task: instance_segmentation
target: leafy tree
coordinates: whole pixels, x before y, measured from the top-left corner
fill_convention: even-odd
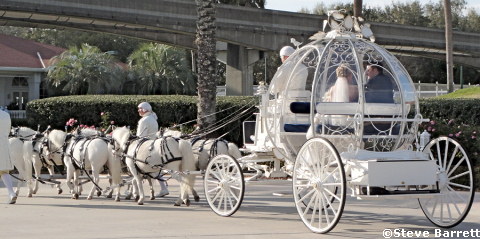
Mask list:
[[[217,0],[217,3],[224,4],[234,5],[251,7],[262,8],[262,10],[265,6],[265,0]]]
[[[128,61],[132,71],[129,78],[133,80],[135,88],[135,93],[142,94],[193,94],[195,91],[195,84],[185,51],[177,48],[165,45],[152,43],[143,44],[129,56]]]
[[[119,93],[123,82],[123,70],[117,63],[114,57],[109,54],[101,52],[98,48],[84,43],[80,48],[76,47],[72,47],[58,56],[52,58],[53,64],[48,72],[47,79],[49,83],[56,87],[61,87],[63,91],[69,94],[96,94]]]

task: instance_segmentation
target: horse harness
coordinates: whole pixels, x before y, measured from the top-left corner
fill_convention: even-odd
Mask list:
[[[212,158],[218,154],[218,147],[217,143],[220,142],[225,143],[227,146],[227,150],[228,148],[228,142],[222,138],[216,138],[212,143],[212,145],[209,151],[209,158]],[[199,153],[203,152],[206,144],[207,144],[208,140],[208,139],[202,141],[198,149],[199,149]],[[191,141],[192,146],[196,143],[202,139],[198,137],[197,138],[193,138]]]
[[[32,140],[32,143],[33,151],[38,153],[41,161],[44,167],[46,167],[50,164],[47,161],[51,162],[55,169],[60,172],[61,175],[64,175],[64,173],[59,167],[54,160],[50,157],[47,158],[43,151],[44,151],[44,147],[51,148],[51,144],[49,139],[48,141],[48,137],[44,137],[43,134],[36,134]],[[60,154],[62,161],[64,156],[67,145],[67,143],[73,135],[69,134],[68,133],[64,141],[63,145],[54,150],[49,150],[51,155],[52,154]],[[40,147],[39,152],[35,150],[36,143],[40,141],[35,139],[38,137],[43,137],[43,140],[41,141],[42,147]]]
[[[135,136],[130,138],[126,143],[124,151],[122,154],[122,159],[124,160],[128,157],[134,161],[136,169],[140,174],[145,175],[151,178],[159,178],[162,176],[161,173],[155,177],[154,177],[149,173],[145,172],[138,166],[137,162],[147,165],[154,169],[159,168],[163,168],[163,166],[171,162],[175,161],[182,160],[183,157],[175,157],[172,152],[168,146],[167,142],[167,138],[174,138],[178,143],[179,139],[169,136],[164,136],[160,138],[153,139],[148,149],[149,153],[145,160],[137,159],[137,155],[142,145],[149,140],[152,140],[149,138],[139,138]],[[148,163],[148,159],[151,158],[154,147],[155,141],[161,139],[162,139],[160,146],[162,154],[161,157],[161,164],[153,165]],[[138,144],[137,144],[133,153],[133,156],[129,156],[127,153],[128,149],[131,144],[134,140],[138,140]]]

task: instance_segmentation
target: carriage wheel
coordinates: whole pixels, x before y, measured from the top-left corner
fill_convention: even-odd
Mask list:
[[[435,160],[438,167],[437,171],[439,195],[431,198],[427,198],[419,199],[420,206],[428,219],[434,224],[440,227],[447,228],[453,227],[462,222],[467,215],[473,202],[475,190],[474,182],[474,176],[469,158],[460,144],[456,141],[447,137],[439,137],[429,142],[423,151],[428,153],[431,160]]]
[[[239,208],[243,200],[245,188],[244,177],[239,164],[235,159],[227,155],[219,155],[211,159],[206,169],[204,183],[204,188],[207,201],[211,209],[218,215],[227,217],[233,215]]]
[[[293,175],[293,188],[294,198],[297,210],[304,224],[312,231],[316,233],[327,233],[336,226],[343,212],[346,195],[346,179],[343,164],[337,151],[333,145],[327,140],[323,138],[314,138],[307,141],[301,148],[296,159]]]

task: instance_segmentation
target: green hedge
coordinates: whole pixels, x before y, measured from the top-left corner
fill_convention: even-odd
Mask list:
[[[102,122],[101,112],[109,112],[109,120],[113,120],[119,126],[127,125],[135,130],[139,117],[137,111],[137,105],[144,101],[150,102],[159,119],[158,120],[160,126],[165,127],[196,119],[197,96],[160,95],[156,96],[122,95],[90,95],[86,96],[73,96],[55,97],[32,101],[27,104],[28,126],[36,128],[38,123],[43,130],[48,125],[62,130],[69,118],[76,118],[81,124],[94,125],[98,126]],[[480,100],[474,99],[426,99],[420,101],[420,107],[423,117],[431,119],[430,123],[423,124],[420,130],[428,130],[434,138],[443,135],[451,137],[459,141],[466,150],[472,161],[476,166],[475,171],[479,172],[480,150],[480,142],[477,138],[477,132],[480,132]],[[217,97],[217,120],[221,122],[233,114],[238,114],[237,110],[247,105],[255,104],[256,97],[229,97]],[[242,139],[241,124],[248,115],[224,127],[218,134],[229,133],[225,138],[242,146]],[[480,180],[480,174],[476,179]]]
[[[64,129],[66,122],[71,118],[75,118],[80,124],[100,126],[102,121],[101,112],[108,113],[109,119],[115,122],[116,126],[129,126],[134,130],[140,117],[137,111],[137,105],[144,101],[149,102],[156,113],[158,117],[159,126],[166,127],[196,119],[197,111],[197,96],[169,95],[156,95],[152,96],[138,95],[82,95],[80,96],[67,96],[46,98],[32,101],[27,104],[28,126],[35,128],[40,125],[42,130],[49,125],[58,129]],[[228,97],[218,97],[217,100],[217,120],[221,121],[246,105],[255,105],[256,97],[240,97],[230,96]],[[245,117],[229,125],[224,127],[219,134],[230,132],[226,138],[235,142],[241,143],[241,122]]]
[[[427,118],[439,120],[447,120],[447,122],[452,119],[453,119],[460,123],[471,125],[475,125],[480,126],[480,99],[445,99],[433,98],[431,99],[425,99],[420,101],[420,110],[424,118]]]

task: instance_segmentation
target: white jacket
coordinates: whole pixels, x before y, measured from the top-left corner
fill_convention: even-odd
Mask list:
[[[139,120],[138,124],[136,134],[138,137],[142,137],[155,138],[157,132],[159,127],[158,128],[157,118],[155,113],[148,112]]]
[[[14,167],[10,157],[9,144],[8,136],[11,128],[11,122],[10,115],[4,111],[0,110],[0,171],[8,171],[13,170]]]

